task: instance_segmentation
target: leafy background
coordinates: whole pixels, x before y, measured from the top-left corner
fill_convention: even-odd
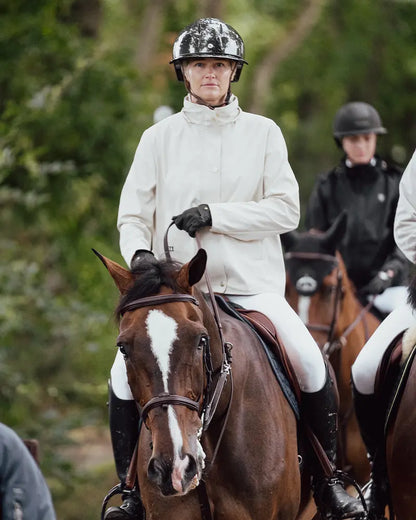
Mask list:
[[[415,52],[416,4],[414,0],[213,0],[38,0],[34,2],[0,0],[0,339],[0,420],[14,428],[23,438],[34,437],[40,440],[42,469],[52,492],[59,520],[98,519],[103,495],[116,482],[107,429],[107,379],[114,355],[116,328],[111,316],[118,297],[114,285],[90,248],[96,249],[122,264],[115,225],[120,191],[142,131],[152,123],[154,109],[164,104],[180,110],[184,93],[169,64],[172,44],[179,30],[201,16],[218,16],[238,29],[246,44],[247,66],[234,90],[246,110],[264,114],[280,124],[287,142],[291,164],[299,180],[303,209],[317,174],[331,167],[340,155],[331,135],[333,115],[340,105],[351,100],[364,100],[376,106],[390,132],[379,141],[379,152],[404,167],[416,144],[416,56]]]

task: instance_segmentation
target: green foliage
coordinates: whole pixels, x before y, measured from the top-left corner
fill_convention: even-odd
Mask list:
[[[40,0],[36,2],[15,1],[0,5],[0,217],[2,223],[0,277],[0,374],[2,378],[0,409],[2,420],[23,435],[37,437],[41,443],[43,468],[54,495],[61,520],[76,518],[97,518],[109,477],[97,472],[98,497],[83,510],[82,490],[91,477],[78,471],[66,454],[74,428],[106,426],[106,384],[114,353],[116,329],[111,316],[119,295],[104,267],[91,251],[92,247],[122,264],[115,225],[120,191],[142,131],[151,124],[154,108],[165,103],[180,111],[185,91],[169,64],[172,43],[179,30],[215,7],[215,2],[168,1],[161,3],[101,0],[102,18],[86,14],[84,22],[94,22],[98,29],[94,36],[83,37],[79,17],[74,17],[74,5],[90,5],[89,0]],[[317,174],[333,165],[340,154],[331,136],[332,119],[339,105],[351,100],[363,100],[376,105],[390,133],[380,141],[380,151],[405,165],[416,143],[416,60],[414,50],[416,14],[415,2],[384,0],[319,2],[321,11],[313,27],[286,54],[271,71],[270,91],[252,92],[260,64],[292,35],[301,16],[311,3],[304,0],[232,0],[219,4],[222,17],[242,34],[246,44],[247,67],[233,89],[245,109],[252,99],[263,100],[263,113],[280,124],[288,145],[290,161],[299,180],[303,204],[307,199]],[[149,57],[141,51],[154,43],[155,54]],[[68,492],[77,499],[69,504]]]

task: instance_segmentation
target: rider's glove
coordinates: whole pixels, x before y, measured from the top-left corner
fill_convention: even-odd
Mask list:
[[[153,263],[157,262],[152,252],[148,250],[142,249],[140,249],[135,252],[131,261],[131,268],[132,272],[136,267],[143,262],[148,262]]]
[[[377,295],[382,293],[388,288],[392,285],[394,277],[394,271],[390,269],[386,271],[379,271],[377,275],[361,290],[361,292],[370,295]]]
[[[202,204],[196,207],[189,208],[179,215],[171,217],[178,229],[187,231],[191,237],[195,237],[196,232],[201,228],[212,225],[212,219],[210,210],[208,204]]]

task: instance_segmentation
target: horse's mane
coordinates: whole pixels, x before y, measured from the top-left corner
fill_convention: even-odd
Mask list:
[[[415,310],[416,308],[416,276],[415,274],[412,278],[408,287],[408,302],[411,307]]]
[[[120,321],[122,308],[127,304],[137,299],[155,295],[159,293],[162,287],[167,287],[171,289],[175,292],[182,292],[176,281],[176,275],[181,267],[180,263],[171,261],[163,260],[158,261],[154,259],[150,261],[143,261],[131,271],[135,276],[135,281],[132,287],[121,297],[115,312],[116,319]]]

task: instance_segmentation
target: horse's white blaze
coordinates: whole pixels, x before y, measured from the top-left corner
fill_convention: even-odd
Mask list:
[[[298,301],[298,314],[304,324],[308,323],[309,319],[310,296],[299,296]]]
[[[148,314],[146,321],[147,332],[150,339],[151,348],[162,374],[164,387],[164,391],[168,393],[168,379],[170,368],[170,354],[172,350],[174,341],[177,337],[177,325],[176,321],[159,310],[151,310]]]
[[[162,374],[164,388],[165,392],[169,392],[168,387],[168,379],[170,371],[170,357],[175,339],[177,339],[177,325],[176,321],[159,310],[153,310],[149,312],[146,322],[147,333],[150,339],[151,348]],[[182,481],[188,462],[188,455],[183,460],[181,457],[183,442],[182,435],[174,408],[170,404],[168,407],[168,423],[173,447],[174,459],[173,463],[172,482],[174,489],[178,492],[182,492]]]
[[[182,481],[188,462],[188,456],[181,460],[181,455],[183,443],[181,431],[177,419],[175,411],[172,406],[169,406],[168,413],[168,419],[174,451],[174,455],[172,477],[172,485],[177,492],[182,492]]]

